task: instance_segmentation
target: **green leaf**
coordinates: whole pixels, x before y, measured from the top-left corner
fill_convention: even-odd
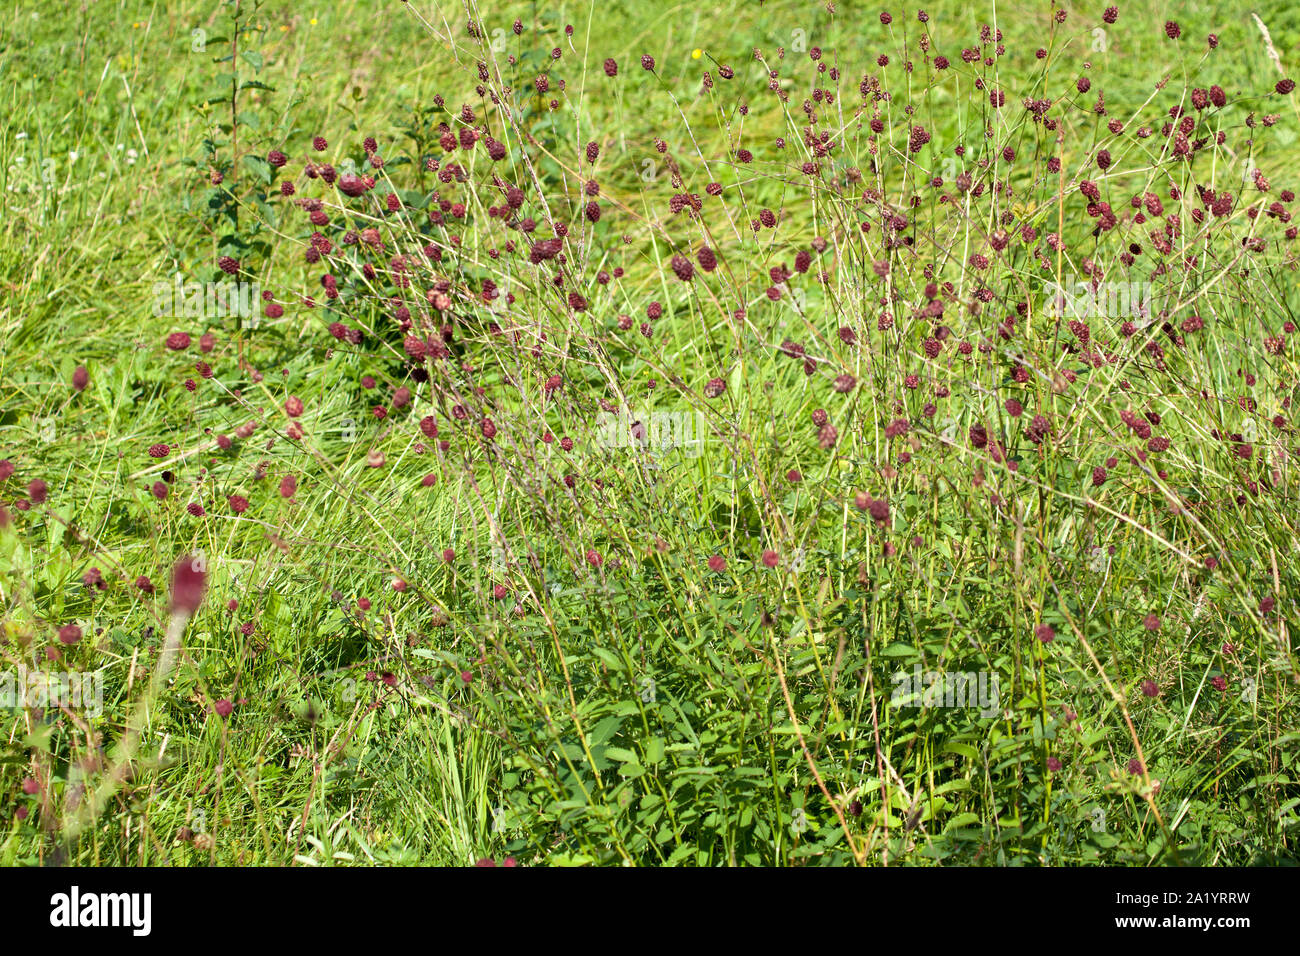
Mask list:
[[[944,827],[944,833],[954,830],[978,824],[980,819],[978,815],[972,812],[964,812],[953,816]]]
[[[612,738],[617,732],[624,718],[617,716],[611,716],[603,719],[588,733],[588,742],[591,747],[603,744]]]
[[[597,657],[608,667],[613,671],[620,672],[624,670],[624,664],[616,655],[603,648],[594,647],[590,651]]]

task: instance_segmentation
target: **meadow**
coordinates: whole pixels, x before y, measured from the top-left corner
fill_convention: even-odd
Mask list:
[[[0,864],[105,866],[880,866],[1291,865],[1300,839],[1296,369],[1300,9],[1288,4],[933,3],[903,8],[840,2],[569,3],[402,0],[18,3],[0,34]]]

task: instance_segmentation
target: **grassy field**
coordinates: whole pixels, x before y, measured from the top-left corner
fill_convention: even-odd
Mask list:
[[[1295,863],[1300,826],[1297,630],[1296,211],[1300,10],[1283,3],[1078,5],[933,3],[919,10],[801,2],[663,4],[118,2],[19,4],[0,26],[0,697],[0,863],[106,865],[1239,865]]]

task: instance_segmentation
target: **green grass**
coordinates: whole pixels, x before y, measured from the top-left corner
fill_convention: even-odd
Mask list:
[[[1207,182],[1240,195],[1248,162],[1280,189],[1295,188],[1296,96],[1265,95],[1280,75],[1252,18],[1207,4],[1128,9],[1099,37],[1101,5],[1077,7],[1055,40],[1043,6],[928,5],[936,48],[957,65],[938,78],[922,62],[911,8],[885,32],[875,10],[792,3],[477,6],[505,82],[525,90],[560,45],[563,108],[551,114],[520,94],[512,124],[474,93],[477,50],[459,4],[21,5],[0,29],[0,454],[18,468],[3,490],[10,525],[0,533],[3,662],[102,674],[104,714],[0,711],[0,862],[96,865],[464,864],[514,854],[523,864],[1238,864],[1294,862],[1297,831],[1294,433],[1269,424],[1293,416],[1296,350],[1266,354],[1260,341],[1296,315],[1295,248],[1270,222],[1267,252],[1240,259],[1241,204],[1221,234],[1183,223],[1198,267],[1156,281],[1163,299],[1208,321],[1160,366],[1098,321],[1092,331],[1123,363],[1088,369],[1041,307],[1043,279],[1080,276],[1085,257],[1124,277],[1115,243],[1093,236],[1080,197],[1042,172],[1056,138],[1024,121],[1021,96],[1064,96],[1087,58],[1092,86],[1063,122],[1064,183],[1080,178],[1107,130],[1089,108],[1101,89],[1112,117],[1157,125],[1186,88],[1222,85],[1232,106],[1215,118],[1231,142],[1181,166],[1158,158],[1158,141],[1123,138],[1108,184],[1117,213],[1130,192]],[[386,160],[378,188],[421,210],[435,188],[472,209],[446,273],[518,293],[511,313],[464,306],[449,369],[427,384],[411,379],[380,282],[359,272],[444,235],[418,218],[363,216],[299,173],[315,134],[330,140],[322,161],[364,163],[360,139],[374,135]],[[593,307],[574,313],[524,258],[487,256],[513,236],[483,212],[501,194],[441,184],[417,162],[465,102],[510,147],[501,172],[530,189],[524,211],[546,224],[533,184],[588,243],[567,267]],[[284,317],[206,322],[153,316],[157,281],[212,281],[221,254],[285,305]],[[600,401],[703,417],[708,439],[698,454],[599,447]],[[954,144],[985,156],[984,122],[1017,149],[1010,194],[971,201],[972,216],[921,187],[930,176],[955,179]],[[204,560],[209,597],[187,629],[181,661],[156,701],[143,693],[165,633],[168,569],[184,553]],[[956,287],[944,319],[956,340],[981,341],[1022,297],[1034,304],[1014,343],[963,361],[924,354],[926,261]],[[844,70],[840,103],[815,109],[842,144],[814,189],[798,174],[814,44]],[[991,709],[892,706],[894,675],[916,669],[995,676],[999,699]],[[133,704],[150,705],[134,768],[92,827],[70,840],[78,779],[102,780]],[[331,303],[302,255],[313,227],[271,187],[286,177],[328,202],[342,297]],[[1003,215],[1070,242],[1045,272],[1020,242],[984,272],[968,264]],[[995,20],[1009,52],[994,70],[1009,107],[992,119],[957,55]],[[819,235],[829,277],[767,302],[768,273]],[[861,193],[873,185],[907,198],[920,256],[880,247],[881,210]],[[1155,411],[1172,446],[1151,467],[1130,459],[1120,408]],[[873,158],[857,82],[887,50],[884,147]],[[1300,13],[1260,7],[1285,72],[1300,70]],[[668,261],[707,243],[719,252],[718,272],[679,284]],[[726,186],[700,223],[669,212],[670,196]],[[576,213],[585,169],[601,183],[602,220],[589,229]],[[383,227],[384,251],[340,245],[343,221]],[[211,354],[165,349],[169,332],[215,333]],[[774,103],[753,49],[789,80],[790,101]],[[1055,429],[1040,454],[1022,428],[1042,408]],[[966,440],[976,422],[1008,446],[998,461]],[[823,408],[840,432],[834,450],[818,446],[812,411]],[[381,421],[369,412],[404,384],[415,400]],[[49,504],[14,508],[34,477],[49,483]],[[452,448],[439,454],[416,424],[430,413]],[[330,320],[367,330],[362,347],[329,337]],[[854,502],[859,492],[891,502],[886,525]],[[652,299],[665,306],[651,341],[636,332]],[[881,304],[876,260],[889,259],[895,300]],[[225,452],[214,441],[255,420],[259,429]],[[305,403],[296,439],[282,410],[289,395]],[[779,229],[748,231],[762,208],[782,211]],[[820,371],[778,351],[786,339],[802,343]],[[482,144],[468,161],[474,184],[490,179]],[[1089,476],[1112,453],[1121,461],[1100,490]],[[913,156],[904,144],[918,122],[933,141]],[[983,315],[963,307],[982,286],[996,296]],[[1278,125],[1246,132],[1249,112],[1280,114]],[[262,159],[274,147],[291,156],[281,175]],[[85,637],[62,646],[55,631],[72,621]],[[1002,402],[1014,394],[1027,411],[1018,425]],[[1177,48],[1163,34],[1167,15],[1184,30]],[[618,266],[626,275],[604,287],[590,277]],[[69,387],[77,365],[91,373],[84,393]],[[475,426],[486,413],[499,430],[488,443]],[[424,276],[406,301],[427,311]],[[1247,479],[1263,491],[1233,504]]]

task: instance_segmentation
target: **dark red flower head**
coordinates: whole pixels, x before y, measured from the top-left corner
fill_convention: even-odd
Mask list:
[[[171,593],[173,613],[177,613],[192,616],[201,604],[206,585],[206,570],[202,559],[187,555],[180,558],[173,568]]]

